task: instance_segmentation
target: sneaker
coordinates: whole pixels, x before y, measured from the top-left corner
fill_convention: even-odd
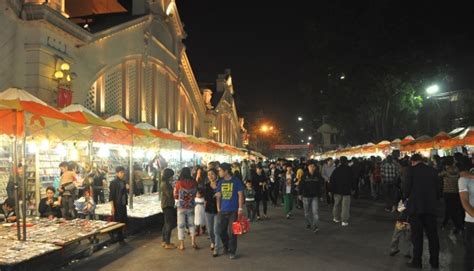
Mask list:
[[[229,255],[229,259],[234,260],[236,257],[236,255],[232,253],[232,254]]]
[[[396,249],[398,250],[392,251],[391,251],[389,255],[392,256],[394,256],[400,252],[400,250]]]
[[[341,221],[334,218],[333,221],[335,223],[340,223]]]
[[[255,219],[260,220],[261,219],[260,216],[256,216],[258,217]]]
[[[290,219],[290,214],[287,214],[286,217],[286,219]]]
[[[314,227],[313,230],[314,233],[318,233],[319,232],[319,228],[318,227]]]
[[[349,223],[345,222],[342,222],[342,226],[344,227],[349,226]]]
[[[306,229],[310,229],[312,227],[310,225],[306,225]]]

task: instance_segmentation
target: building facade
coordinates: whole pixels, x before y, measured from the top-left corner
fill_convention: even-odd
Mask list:
[[[59,0],[0,0],[0,36],[4,38],[0,39],[0,90],[12,87],[24,89],[51,105],[58,106],[59,98],[65,91],[72,94],[72,102],[82,104],[104,118],[118,113],[133,123],[146,122],[158,128],[166,128],[172,131],[179,131],[199,137],[213,137],[219,141],[237,146],[241,145],[241,132],[233,101],[229,102],[232,97],[224,96],[222,103],[213,109],[207,109],[203,93],[199,88],[183,43],[186,35],[174,0],[139,0],[129,1],[130,5],[120,5],[122,1],[110,0],[110,6],[117,10],[97,10],[97,7],[85,5],[79,11],[77,7],[67,5],[75,1]],[[229,85],[224,81],[224,93],[229,93]],[[114,13],[104,20],[108,12]],[[101,12],[105,15],[94,15]]]

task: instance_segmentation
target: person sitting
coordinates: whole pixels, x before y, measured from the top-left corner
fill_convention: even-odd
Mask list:
[[[54,197],[55,193],[56,192],[54,186],[50,186],[46,188],[46,197],[40,200],[39,207],[38,209],[41,217],[45,218],[46,217],[50,219],[59,218],[61,217],[60,203],[57,198]]]
[[[17,218],[15,211],[15,200],[12,198],[7,198],[2,205],[2,207],[0,211],[4,214],[5,220],[6,222],[11,223],[16,222]]]
[[[86,219],[90,219],[93,217],[94,211],[96,206],[89,190],[85,190],[84,192],[84,196],[75,201],[74,205],[75,204],[78,215],[79,218]]]

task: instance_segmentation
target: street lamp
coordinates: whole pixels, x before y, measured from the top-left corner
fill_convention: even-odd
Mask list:
[[[309,135],[308,140],[312,140],[312,137],[310,136]]]
[[[299,120],[301,122],[303,119],[300,115],[298,118],[298,122]]]
[[[300,128],[300,131],[303,132],[304,132],[304,128]]]
[[[427,94],[430,95],[436,94],[439,90],[439,86],[435,84],[433,85],[432,85],[427,88],[426,89]]]
[[[262,125],[260,129],[260,131],[265,133],[269,131],[270,129],[271,128],[266,125]]]

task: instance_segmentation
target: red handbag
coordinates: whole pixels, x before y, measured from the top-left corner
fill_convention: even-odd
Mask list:
[[[250,223],[248,219],[249,218],[243,217],[240,220],[233,222],[232,227],[234,236],[235,235],[241,235],[247,233],[250,229]]]

